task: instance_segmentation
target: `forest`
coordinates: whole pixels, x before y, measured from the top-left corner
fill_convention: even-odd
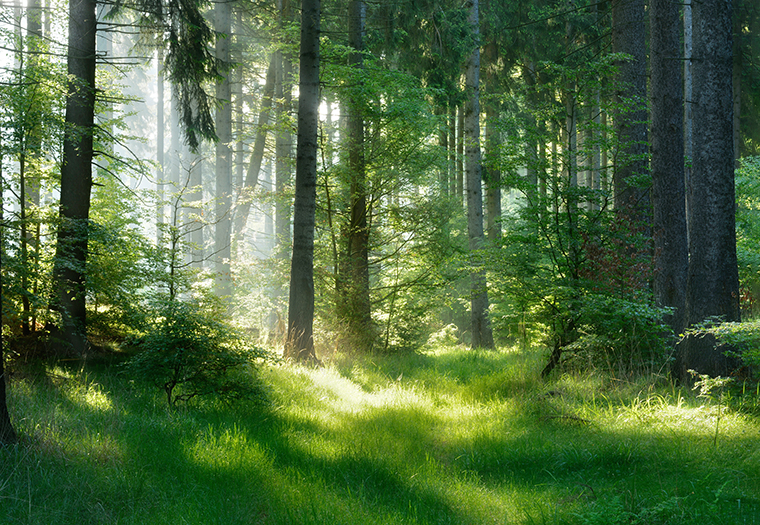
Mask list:
[[[760,524],[760,10],[753,0],[212,0],[0,0],[0,524],[270,524],[486,524]]]

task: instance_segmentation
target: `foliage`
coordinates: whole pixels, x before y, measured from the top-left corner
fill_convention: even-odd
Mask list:
[[[543,343],[554,348],[553,360],[563,352],[585,366],[607,366],[625,373],[657,369],[667,358],[668,330],[660,320],[667,311],[655,307],[649,284],[652,278],[651,239],[645,219],[639,220],[626,210],[611,210],[612,192],[608,171],[615,167],[599,165],[594,171],[592,161],[605,155],[612,160],[618,147],[611,129],[597,119],[591,117],[592,113],[617,109],[600,104],[609,99],[604,79],[615,74],[614,62],[619,56],[609,55],[588,62],[576,68],[554,63],[543,64],[544,84],[529,88],[516,99],[528,117],[513,139],[515,146],[505,146],[501,157],[503,178],[516,196],[516,204],[503,222],[505,232],[501,243],[486,253],[494,289],[495,325],[516,327],[520,338],[537,331],[545,334]],[[526,153],[516,164],[529,167],[535,174],[533,181],[514,168],[513,151],[523,151],[522,141],[533,142],[533,153]],[[557,147],[550,154],[546,145],[551,142]],[[556,99],[555,93],[562,93],[562,105]],[[637,184],[646,185],[649,181],[644,177]],[[544,147],[543,156],[535,152]],[[571,123],[573,138],[568,138]]]
[[[124,365],[124,373],[138,381],[145,381],[163,391],[170,406],[201,396],[212,395],[224,400],[232,401],[261,395],[253,375],[258,364],[269,357],[267,353],[251,344],[244,335],[230,326],[221,319],[221,312],[205,310],[203,305],[173,301],[160,305],[154,315],[154,324],[145,335],[136,339],[134,343],[139,352]]]
[[[737,207],[736,212],[737,254],[741,287],[741,304],[743,316],[753,316],[757,314],[757,308],[756,299],[760,293],[760,157],[746,157],[741,160],[741,166],[736,172],[735,178]]]
[[[746,366],[751,367],[756,369],[760,369],[760,320],[755,320],[744,322],[709,322],[696,326],[691,330],[695,331],[712,333],[720,343],[726,344],[733,348],[734,357],[740,358]]]
[[[695,381],[693,389],[695,390],[699,389],[699,397],[715,402],[717,397],[717,405],[715,431],[713,445],[717,447],[717,443],[721,418],[723,416],[724,400],[724,389],[734,381],[734,378],[718,377],[710,377],[709,375],[701,374],[693,370],[687,370],[691,375],[699,380]],[[713,390],[718,390],[717,396]]]

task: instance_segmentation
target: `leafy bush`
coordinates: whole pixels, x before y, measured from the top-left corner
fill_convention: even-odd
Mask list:
[[[717,340],[721,343],[727,344],[734,349],[734,357],[739,357],[747,367],[756,368],[760,367],[760,320],[756,321],[744,322],[727,322],[717,323],[709,322],[695,327],[695,330],[707,332],[714,334]]]
[[[256,365],[270,358],[268,353],[250,343],[243,334],[221,320],[220,315],[194,304],[174,301],[163,304],[157,311],[153,327],[134,342],[141,351],[125,363],[123,372],[138,380],[143,380],[164,391],[169,405],[174,406],[177,402],[190,400],[198,396],[213,395],[228,401],[254,397],[261,394],[255,376]]]
[[[666,362],[670,348],[668,335],[672,332],[662,321],[665,310],[643,302],[601,295],[588,294],[584,298],[583,304],[578,311],[578,339],[566,347],[567,351],[577,357],[583,356],[594,364],[605,364],[624,373],[645,369],[652,369]]]

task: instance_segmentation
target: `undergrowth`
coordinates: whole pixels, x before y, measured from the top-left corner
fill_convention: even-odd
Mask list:
[[[690,390],[680,390],[662,378],[622,379],[598,372],[566,374],[546,383],[538,377],[543,354],[513,350],[479,351],[440,346],[423,353],[350,359],[336,356],[321,369],[280,364],[261,369],[258,377],[268,386],[269,406],[248,402],[231,405],[205,399],[170,410],[159,392],[138,389],[110,366],[84,370],[47,365],[41,374],[14,374],[10,384],[10,407],[23,443],[0,452],[0,521],[4,524],[392,524],[760,524],[760,458],[758,421],[734,401],[755,396],[752,388],[721,405],[720,438],[715,442],[716,404]]]

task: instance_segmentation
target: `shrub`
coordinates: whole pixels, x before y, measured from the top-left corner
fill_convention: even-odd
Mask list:
[[[123,372],[138,380],[144,380],[163,391],[170,407],[181,401],[188,401],[199,396],[213,395],[228,401],[254,397],[260,394],[255,375],[257,365],[270,358],[268,353],[250,343],[244,335],[222,320],[220,315],[194,304],[173,301],[164,304],[159,308],[152,328],[135,342],[140,351],[124,364]]]

